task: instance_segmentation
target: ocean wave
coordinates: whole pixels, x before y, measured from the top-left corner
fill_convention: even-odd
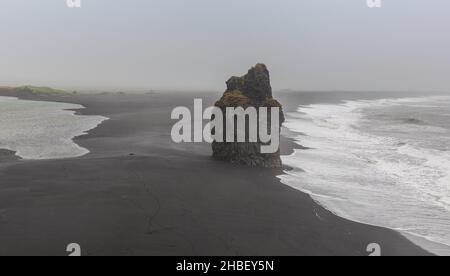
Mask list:
[[[427,142],[435,137],[437,143],[450,138],[448,130],[431,126],[423,127],[425,122],[415,118],[407,118],[408,124],[387,126],[381,131],[370,131],[365,127],[374,124],[380,124],[378,130],[398,119],[390,117],[390,107],[397,111],[407,105],[411,108],[411,103],[427,105],[431,102],[442,102],[450,97],[428,97],[426,98],[386,99],[371,101],[348,101],[337,105],[316,104],[305,107],[300,106],[296,116],[288,116],[285,127],[294,132],[303,132],[307,136],[296,136],[296,143],[312,149],[307,151],[296,151],[290,156],[283,156],[283,162],[289,166],[302,168],[305,172],[290,171],[280,177],[285,184],[308,193],[317,201],[332,212],[351,220],[394,229],[408,229],[408,233],[423,237],[436,242],[450,245],[450,156],[448,151],[425,147],[411,135],[418,133],[416,125]],[[366,115],[378,111],[386,122],[374,122]],[[394,135],[394,131],[400,131],[400,135]],[[442,135],[437,138],[436,133]]]
[[[88,150],[74,143],[73,139],[86,134],[90,130],[95,128],[108,118],[100,116],[88,116],[76,115],[74,110],[85,108],[83,106],[74,104],[52,102],[21,100],[11,97],[0,97],[0,136],[0,148],[16,152],[16,155],[23,159],[33,160],[40,159],[56,159],[78,157],[90,153]]]

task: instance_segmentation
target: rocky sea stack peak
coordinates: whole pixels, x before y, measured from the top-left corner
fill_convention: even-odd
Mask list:
[[[272,98],[272,89],[270,83],[270,76],[269,72],[267,68],[264,64],[258,64],[252,68],[248,71],[247,75],[240,77],[232,77],[226,82],[227,86],[227,92],[240,91],[245,96],[249,98],[249,99],[258,103],[261,103],[268,99]]]
[[[279,128],[285,119],[282,109],[282,105],[278,101],[273,98],[269,71],[265,64],[258,64],[250,69],[247,74],[241,77],[232,77],[226,82],[227,89],[219,101],[214,104],[225,112],[227,107],[244,107],[242,108],[254,107],[257,109],[260,107],[280,107],[280,117]],[[212,143],[213,157],[217,159],[233,163],[255,167],[274,168],[279,168],[282,166],[279,149],[276,153],[261,153],[261,142],[215,142]],[[270,130],[271,112],[269,111],[268,115],[269,127]],[[223,124],[226,125],[226,117]]]

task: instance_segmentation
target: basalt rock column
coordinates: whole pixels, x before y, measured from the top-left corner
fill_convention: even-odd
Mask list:
[[[268,108],[275,107],[280,107],[280,117],[279,128],[285,119],[281,104],[273,98],[269,72],[267,68],[264,64],[257,64],[255,67],[251,68],[245,76],[239,77],[232,77],[226,82],[227,89],[220,100],[215,104],[225,114],[227,107],[241,107],[245,109],[249,107],[255,107],[257,110],[260,106]],[[279,149],[276,153],[261,153],[261,142],[249,142],[247,139],[245,143],[233,142],[220,142],[214,141],[212,145],[213,153],[213,157],[217,159],[233,163],[255,167],[274,168],[279,168],[282,166]],[[271,113],[269,110],[268,115],[268,122],[271,122]],[[226,116],[224,116],[224,127],[226,124]],[[246,138],[249,138],[247,133]],[[270,124],[268,128],[270,131]]]

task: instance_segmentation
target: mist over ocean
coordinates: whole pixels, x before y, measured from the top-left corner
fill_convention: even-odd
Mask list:
[[[297,112],[288,114],[288,119],[285,125],[288,129],[297,133],[296,142],[310,149],[304,150],[297,150],[290,156],[283,157],[283,162],[295,169],[280,177],[283,183],[308,193],[319,203],[334,213],[351,220],[398,230],[450,246],[450,96],[432,97],[350,101],[340,104],[315,104],[299,107]]]
[[[75,157],[81,156],[87,154],[88,150],[79,146],[72,141],[73,138],[84,134],[88,131],[96,127],[108,118],[100,116],[84,116],[76,115],[74,110],[83,108],[83,106],[73,104],[52,102],[21,100],[11,97],[0,97],[0,149],[4,149],[15,151],[18,156],[24,159],[55,159]]]

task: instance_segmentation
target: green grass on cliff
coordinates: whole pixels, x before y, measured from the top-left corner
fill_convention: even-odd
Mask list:
[[[230,107],[241,107],[246,108],[250,106],[251,106],[251,102],[249,98],[242,93],[242,92],[238,90],[235,90],[230,92],[226,92],[223,96],[215,105],[221,108]],[[276,100],[272,98],[267,98],[265,102],[261,106],[268,107],[278,107],[282,108],[282,105]]]
[[[69,95],[69,93],[63,90],[51,88],[50,87],[30,86],[11,87],[5,86],[0,86],[0,95],[13,96],[23,94],[30,94],[38,96],[41,95],[41,96],[54,95]]]
[[[241,91],[236,90],[231,92],[226,92],[223,96],[215,105],[222,108],[227,107],[242,107],[247,108],[250,104],[250,99],[244,95],[243,95]]]
[[[48,87],[29,86],[20,86],[22,87],[18,87],[14,88],[14,90],[19,92],[23,91],[28,92],[35,94],[56,94],[67,93],[63,90],[55,89]]]

